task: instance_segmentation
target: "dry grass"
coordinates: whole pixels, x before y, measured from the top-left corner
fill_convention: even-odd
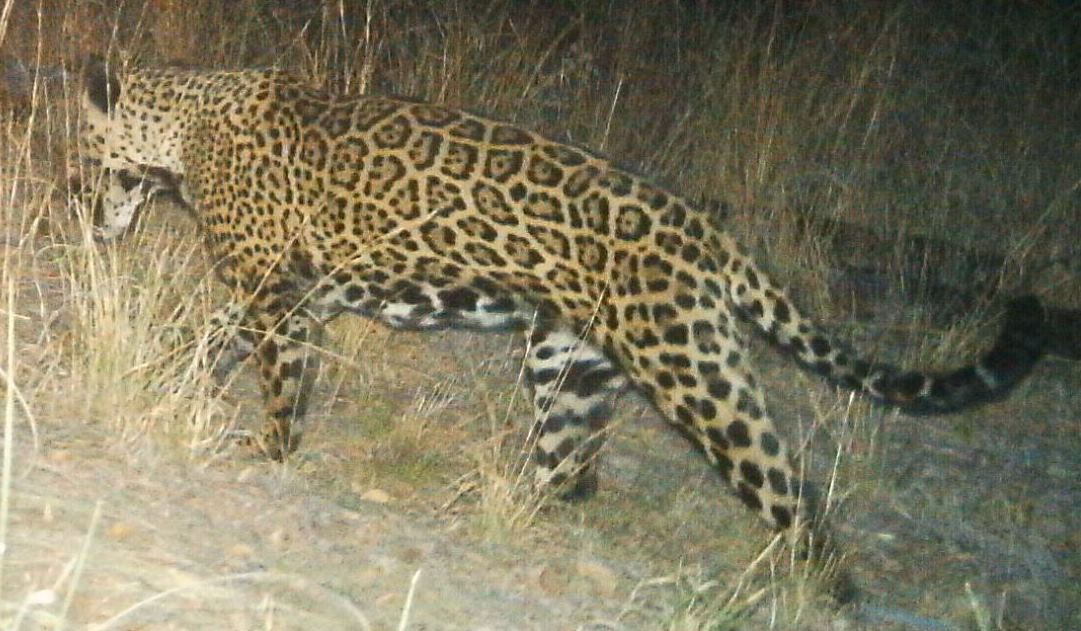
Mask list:
[[[115,466],[202,473],[226,486],[238,513],[248,490],[233,488],[234,478],[264,480],[230,449],[226,433],[257,418],[256,395],[242,370],[222,393],[197,366],[200,340],[217,292],[190,224],[165,204],[146,214],[147,224],[126,242],[103,247],[92,242],[87,217],[75,216],[66,177],[80,171],[71,155],[74,85],[59,68],[74,70],[87,53],[104,53],[131,63],[212,66],[281,65],[345,93],[392,92],[482,111],[606,153],[695,199],[727,198],[732,229],[809,309],[859,344],[907,364],[946,365],[973,355],[990,335],[985,301],[965,320],[941,326],[933,312],[893,309],[888,320],[852,323],[852,296],[838,294],[835,269],[844,262],[873,267],[881,277],[910,283],[909,234],[943,240],[950,248],[988,247],[1003,256],[995,287],[1006,293],[1033,290],[1060,304],[1081,301],[1075,261],[1073,269],[1056,263],[1078,259],[1077,75],[1070,25],[1050,8],[1002,6],[974,23],[963,3],[865,8],[861,3],[746,4],[710,9],[708,3],[367,2],[0,2],[0,216],[3,222],[4,378],[3,486],[0,494],[0,619],[11,628],[58,628],[98,621],[99,628],[126,628],[125,607],[190,615],[191,625],[226,611],[246,628],[347,627],[390,602],[393,623],[404,621],[414,596],[439,593],[423,579],[380,588],[374,601],[359,589],[340,597],[283,560],[283,575],[249,573],[228,563],[189,575],[182,589],[160,577],[216,559],[212,551],[163,558],[128,558],[109,545],[139,547],[117,524],[136,523],[135,532],[174,536],[177,533],[128,506],[66,503],[49,491],[26,487],[35,470],[63,471],[72,458],[87,460],[87,471]],[[618,433],[601,460],[612,471],[598,498],[582,506],[556,504],[536,495],[529,484],[527,433],[513,422],[528,415],[515,390],[515,341],[392,334],[368,322],[334,323],[324,350],[306,453],[268,476],[267,503],[291,490],[322,493],[345,505],[373,499],[434,524],[471,545],[510,547],[511,564],[545,568],[527,575],[541,594],[566,600],[576,585],[597,596],[596,616],[635,629],[814,628],[832,615],[813,594],[822,579],[772,547],[637,403],[624,404]],[[810,476],[841,502],[862,505],[899,502],[882,456],[896,417],[798,380],[796,404],[779,403],[793,421],[784,430],[802,449]],[[969,585],[960,594],[960,608],[926,603],[926,616],[950,614],[979,628],[1005,628],[1003,605]],[[836,249],[831,226],[815,217],[863,225],[887,247]],[[91,603],[79,597],[108,567],[95,564],[95,547],[114,570],[107,582],[117,599]],[[51,537],[35,548],[28,533],[46,523],[84,534],[77,547]],[[989,505],[1017,528],[1025,527],[1025,510],[1007,499]],[[180,594],[202,595],[215,604],[197,612],[167,607]]]

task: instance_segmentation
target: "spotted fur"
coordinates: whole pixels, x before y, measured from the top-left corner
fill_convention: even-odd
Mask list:
[[[152,185],[114,189],[103,214],[103,236],[122,234],[145,197],[161,187],[175,190],[191,206],[232,301],[214,317],[223,330],[239,330],[238,338],[217,340],[237,355],[254,355],[269,418],[261,440],[268,454],[279,459],[295,448],[303,405],[306,342],[319,323],[346,311],[407,328],[530,329],[525,365],[535,408],[537,481],[582,490],[591,486],[590,459],[600,445],[614,397],[629,384],[649,397],[663,416],[690,436],[746,505],[778,529],[796,524],[801,483],[751,369],[737,319],[749,321],[809,369],[888,404],[916,411],[944,412],[998,396],[1021,378],[1043,351],[1035,332],[1043,310],[1034,298],[1014,302],[994,348],[973,366],[940,374],[905,372],[856,357],[822,332],[707,214],[682,198],[589,152],[513,126],[437,105],[379,97],[339,98],[276,70],[221,72],[136,70],[119,79],[99,62],[90,64],[83,101],[83,154],[112,173],[148,177]]]

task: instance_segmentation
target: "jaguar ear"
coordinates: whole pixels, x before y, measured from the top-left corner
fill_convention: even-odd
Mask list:
[[[119,98],[121,90],[120,82],[116,74],[107,62],[101,56],[93,55],[87,60],[84,72],[84,92],[89,102],[103,113],[108,113]]]

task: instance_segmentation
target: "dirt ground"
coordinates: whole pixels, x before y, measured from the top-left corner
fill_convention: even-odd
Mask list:
[[[73,418],[38,421],[32,435],[25,415],[16,415],[2,592],[9,628],[174,629],[651,629],[762,628],[853,629],[1066,629],[1081,626],[1076,585],[1081,578],[1078,398],[1081,374],[1071,363],[1048,361],[1006,401],[953,417],[910,418],[836,394],[767,349],[756,354],[772,406],[789,437],[805,436],[812,480],[827,481],[838,452],[839,532],[851,556],[845,562],[861,592],[858,604],[838,612],[792,583],[783,553],[755,563],[770,537],[727,493],[702,459],[641,400],[629,395],[618,410],[618,431],[602,455],[600,490],[591,501],[548,506],[523,530],[480,529],[486,511],[463,483],[477,467],[470,451],[491,441],[490,417],[494,406],[522,422],[526,409],[514,403],[516,339],[509,335],[396,333],[377,327],[352,348],[352,367],[324,367],[304,447],[286,465],[267,463],[234,448],[195,455],[157,430],[118,436],[115,429]],[[221,405],[256,419],[258,398],[244,370],[237,384],[224,393]],[[415,441],[403,439],[395,424],[419,423],[425,428]],[[348,322],[330,331],[331,337],[349,336]]]

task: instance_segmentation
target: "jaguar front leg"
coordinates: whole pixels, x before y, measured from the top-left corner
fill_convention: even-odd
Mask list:
[[[301,426],[317,358],[311,350],[319,331],[318,325],[307,312],[298,309],[284,314],[272,311],[249,311],[253,330],[263,332],[255,344],[253,353],[259,369],[259,381],[265,407],[266,419],[262,428],[254,437],[255,446],[270,459],[281,461],[297,448],[302,434]]]

